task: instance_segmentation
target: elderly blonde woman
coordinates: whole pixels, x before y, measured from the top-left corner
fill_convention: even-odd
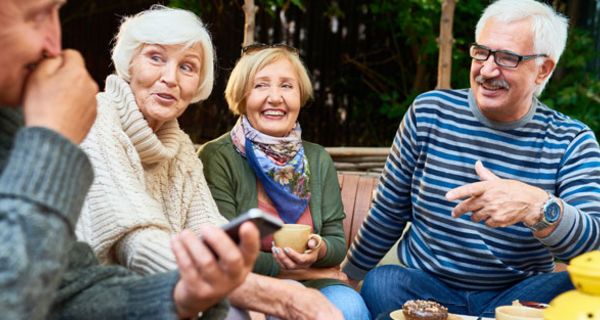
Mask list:
[[[205,166],[204,171],[213,196],[221,213],[230,219],[251,208],[258,207],[286,222],[310,225],[323,239],[320,246],[310,240],[308,252],[298,253],[288,248],[275,247],[270,239],[264,239],[254,272],[274,277],[306,280],[304,284],[318,289],[336,306],[341,310],[346,319],[370,319],[369,313],[359,294],[336,279],[327,278],[322,268],[338,266],[345,256],[346,248],[342,223],[344,215],[336,172],[330,157],[322,147],[302,140],[300,126],[297,120],[301,107],[312,97],[312,87],[308,74],[295,49],[284,45],[262,45],[258,44],[245,48],[228,81],[225,94],[229,107],[234,114],[240,115],[239,120],[230,132],[204,145],[199,154]]]
[[[205,180],[201,163],[188,136],[179,127],[177,119],[191,103],[206,99],[212,90],[214,53],[210,36],[200,19],[192,13],[184,10],[156,6],[151,9],[124,20],[118,33],[112,55],[116,73],[107,77],[105,90],[98,95],[98,117],[82,147],[90,157],[96,176],[77,226],[78,237],[90,243],[102,263],[123,265],[142,274],[149,274],[176,268],[176,260],[170,245],[170,238],[186,228],[198,235],[203,225],[220,225],[227,220],[220,215]],[[283,310],[289,309],[282,302],[269,305],[252,301],[252,294],[260,283],[283,298],[298,290],[291,285],[257,275],[252,275],[231,295],[231,302],[237,306],[284,316]],[[337,311],[320,295],[305,289],[298,300],[307,318],[336,318]],[[229,316],[234,319],[245,316],[233,309]],[[316,302],[315,306],[309,305],[309,301]]]

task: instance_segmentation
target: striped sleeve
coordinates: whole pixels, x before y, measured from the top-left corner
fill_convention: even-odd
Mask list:
[[[410,195],[411,181],[416,160],[417,153],[415,149],[417,144],[416,126],[414,105],[409,110],[405,115],[394,139],[384,170],[380,179],[370,212],[361,227],[343,264],[343,270],[352,279],[362,279],[367,272],[375,266],[401,236],[411,213],[411,204]]]
[[[545,245],[548,246],[553,255],[562,260],[568,260],[587,251],[596,250],[600,247],[600,183],[598,177],[600,177],[600,149],[596,139],[591,131],[585,130],[573,139],[566,151],[559,170],[556,194],[562,199],[565,206],[563,217],[553,233],[540,241]]]

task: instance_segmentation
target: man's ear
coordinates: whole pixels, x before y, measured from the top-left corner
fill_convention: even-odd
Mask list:
[[[552,59],[546,58],[542,64],[538,67],[538,73],[536,79],[536,84],[540,84],[550,75],[553,70],[555,66],[555,62]]]

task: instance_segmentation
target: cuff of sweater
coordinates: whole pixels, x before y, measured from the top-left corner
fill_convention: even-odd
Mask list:
[[[127,317],[139,319],[145,318],[152,319],[178,319],[176,307],[173,297],[175,286],[181,277],[177,271],[158,274],[144,277],[142,281],[138,281],[136,284],[129,287],[128,310],[132,311]]]
[[[363,280],[368,271],[363,270],[353,264],[348,258],[348,256],[346,256],[345,260],[342,262],[341,267],[342,271],[351,279],[356,280]]]
[[[68,222],[69,227],[73,230],[88,190],[93,180],[93,173],[91,165],[87,157],[81,149],[56,132],[42,127],[27,127],[19,130],[17,134],[9,157],[0,179],[0,194],[27,199],[50,209]]]
[[[570,205],[563,201],[564,207],[563,215],[561,219],[553,232],[546,237],[539,240],[544,244],[549,247],[557,246],[566,238],[568,234],[574,227],[576,223],[576,220],[582,220],[575,217],[580,214],[576,208]]]

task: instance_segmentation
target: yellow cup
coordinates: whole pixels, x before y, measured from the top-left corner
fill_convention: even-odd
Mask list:
[[[495,314],[496,320],[543,320],[543,310],[539,309],[521,306],[516,306],[500,306],[495,309]]]
[[[320,236],[312,233],[312,227],[308,225],[298,224],[284,224],[282,228],[276,232],[273,236],[274,242],[277,247],[285,248],[288,247],[294,250],[299,253],[304,253],[308,249],[307,244],[310,239],[315,239],[317,242],[317,248],[320,247],[322,240]]]

